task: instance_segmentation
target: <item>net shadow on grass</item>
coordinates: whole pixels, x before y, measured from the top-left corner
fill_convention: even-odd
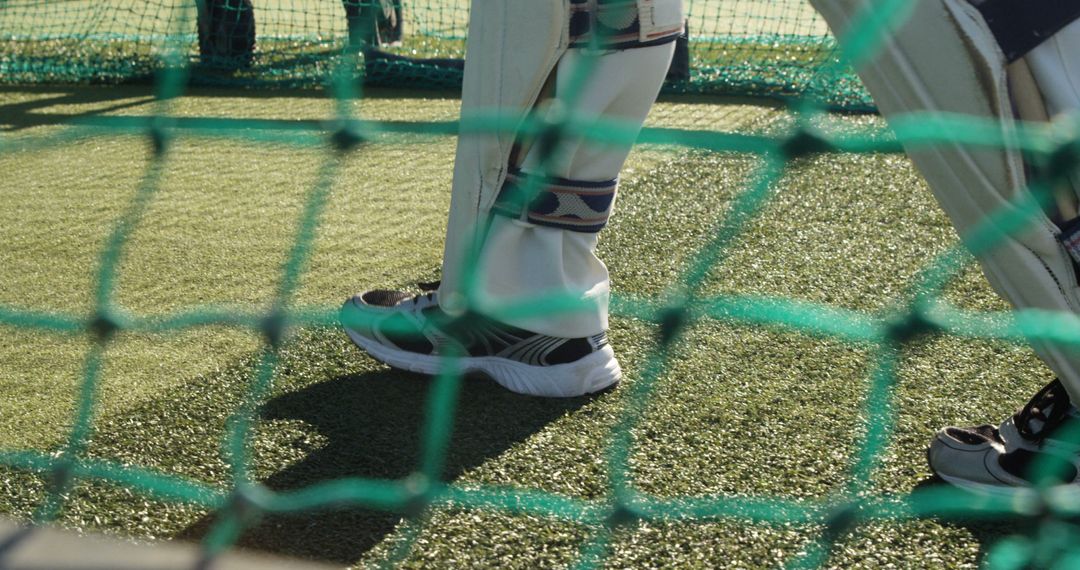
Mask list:
[[[433,381],[428,377],[394,370],[344,375],[271,398],[262,408],[261,419],[268,421],[299,421],[327,439],[326,444],[310,452],[304,459],[272,474],[261,483],[275,491],[295,490],[321,482],[343,478],[398,479],[411,475],[419,458],[425,398]],[[587,404],[598,396],[553,400],[512,394],[486,378],[470,378],[464,383],[444,474],[445,481],[451,481],[522,442],[555,420]],[[402,515],[356,508],[330,509],[321,511],[267,517],[242,535],[238,546],[285,555],[351,565],[396,529]],[[179,538],[199,541],[216,521],[210,514],[181,532]]]

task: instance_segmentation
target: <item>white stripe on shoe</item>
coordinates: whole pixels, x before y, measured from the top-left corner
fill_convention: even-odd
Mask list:
[[[542,397],[573,397],[598,392],[618,383],[621,378],[621,369],[611,347],[607,345],[591,354],[571,363],[542,366],[531,365],[496,356],[473,357],[469,355],[455,360],[461,374],[481,373],[513,392]],[[417,353],[395,348],[366,337],[346,327],[345,331],[352,340],[376,359],[392,367],[428,375],[436,375],[443,371],[448,361],[448,357]]]

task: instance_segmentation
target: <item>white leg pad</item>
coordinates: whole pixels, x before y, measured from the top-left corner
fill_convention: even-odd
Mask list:
[[[550,336],[579,337],[595,335],[608,328],[609,281],[607,268],[596,255],[599,234],[573,231],[535,225],[496,215],[480,257],[480,278],[476,284],[484,300],[495,303],[520,303],[552,294],[569,296],[581,302],[579,311],[506,321],[511,325]],[[675,45],[670,44],[619,51],[597,56],[587,56],[577,49],[569,50],[557,66],[556,100],[566,96],[558,87],[573,79],[579,66],[591,66],[588,82],[573,101],[565,101],[582,120],[616,120],[640,126],[644,121],[662,85]],[[597,181],[617,178],[631,150],[630,144],[605,144],[580,136],[562,140],[561,161],[546,165],[546,174],[576,180]],[[539,156],[534,152],[525,157],[523,168],[527,171],[539,168]]]
[[[544,84],[569,46],[569,0],[473,0],[470,15],[461,114],[463,124],[482,116],[498,115],[519,126],[524,121],[539,97]],[[464,263],[479,244],[483,218],[494,201],[506,175],[516,133],[505,131],[460,133],[456,151],[452,194],[439,299],[449,311],[462,297]]]

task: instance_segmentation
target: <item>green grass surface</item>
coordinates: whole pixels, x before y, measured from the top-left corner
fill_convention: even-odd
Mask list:
[[[855,443],[867,426],[862,411],[870,367],[865,348],[792,333],[712,322],[691,329],[634,434],[632,469],[642,491],[664,497],[723,495],[824,500],[843,490]],[[875,314],[901,304],[914,273],[957,239],[908,160],[894,155],[826,155],[799,160],[773,189],[770,204],[710,275],[705,292],[776,295]],[[155,315],[205,303],[266,310],[295,232],[303,194],[313,185],[322,151],[216,139],[181,138],[167,163],[163,185],[133,235],[122,262],[116,301],[131,313]],[[40,150],[29,143],[64,129],[59,123],[103,115],[151,115],[151,92],[140,88],[10,88],[0,91],[0,136],[28,149],[0,155],[0,307],[87,314],[91,309],[95,264],[108,233],[132,197],[150,156],[145,138],[109,135]],[[299,329],[288,342],[254,438],[255,475],[272,489],[292,489],[343,476],[399,478],[416,466],[427,378],[389,370],[355,349],[339,329]],[[226,420],[248,387],[259,339],[252,334],[215,326],[169,335],[124,333],[108,347],[92,455],[225,486],[230,477],[220,449]],[[357,289],[408,285],[438,276],[455,141],[445,136],[365,146],[350,155],[336,181],[295,303],[335,306]],[[465,381],[445,475],[458,486],[513,486],[596,500],[606,493],[605,445],[656,334],[654,326],[623,318],[613,320],[611,338],[626,372],[625,386],[595,397],[556,401],[517,396],[479,378]],[[654,299],[666,290],[723,217],[758,160],[750,156],[640,145],[626,164],[616,215],[602,236],[601,251],[619,295]],[[933,336],[905,351],[896,398],[898,428],[873,480],[872,492],[900,495],[929,482],[923,448],[942,424],[996,421],[1012,411],[1051,376],[1027,348]],[[0,327],[0,449],[57,449],[70,426],[87,339]],[[406,565],[516,567],[558,566],[573,562],[589,531],[574,524],[443,507],[433,513]],[[821,530],[810,526],[669,523],[640,523],[619,531],[608,567],[775,567],[799,553]],[[380,561],[412,530],[398,515],[348,510],[265,519],[240,540],[245,547],[351,565]],[[829,567],[973,567],[1006,526],[968,526],[929,521],[865,525],[840,541]],[[213,519],[193,506],[160,503],[108,485],[82,482],[74,489],[59,524],[136,538],[200,538]],[[175,102],[175,115],[317,121],[332,116],[332,102],[320,93],[197,91]],[[791,119],[782,109],[732,102],[673,98],[656,106],[650,125],[734,132],[780,132]],[[357,115],[369,119],[446,120],[456,118],[458,100],[375,92],[354,105]],[[27,518],[43,496],[43,481],[15,471],[0,471],[0,514]],[[950,299],[976,311],[1005,308],[973,268],[950,286]],[[831,128],[876,132],[884,125],[876,116],[835,116]]]

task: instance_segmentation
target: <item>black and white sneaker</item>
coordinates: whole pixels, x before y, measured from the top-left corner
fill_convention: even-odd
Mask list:
[[[513,392],[544,397],[573,397],[600,391],[618,382],[621,377],[621,370],[605,333],[583,338],[567,338],[546,336],[503,324],[485,317],[472,315],[467,325],[450,328],[451,319],[439,308],[437,292],[432,291],[414,296],[401,291],[372,290],[358,294],[346,301],[341,310],[341,320],[348,336],[374,358],[396,368],[432,375],[443,371],[443,357],[448,347],[456,345],[463,356],[459,361],[463,373],[482,373]]]
[[[1044,483],[1076,483],[1080,472],[1080,445],[1054,438],[1067,421],[1077,416],[1077,410],[1071,403],[1067,392],[1059,380],[1055,380],[1038,392],[1021,410],[997,427],[986,425],[965,428],[947,427],[937,433],[928,450],[928,461],[933,472],[943,480],[958,486],[985,492],[1010,492],[1016,489],[1033,486],[1037,481],[1033,466],[1040,462],[1043,466]]]

